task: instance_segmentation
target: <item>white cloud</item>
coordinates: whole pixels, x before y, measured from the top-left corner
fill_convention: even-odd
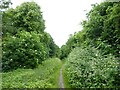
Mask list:
[[[39,4],[43,12],[43,16],[46,22],[45,25],[46,23],[46,29],[45,31],[49,32],[52,36],[56,44],[60,46],[64,44],[65,44],[65,43],[69,37],[69,35],[74,33],[74,32],[82,30],[82,27],[80,26],[80,22],[85,19],[86,19],[86,12],[83,10],[85,10],[89,11],[91,8],[91,4],[94,4],[98,2],[98,3],[102,1],[100,0],[88,0],[90,1],[86,0],[33,0]],[[15,6],[20,4],[24,1],[32,1],[30,0],[11,0],[13,1],[13,5],[15,8]]]

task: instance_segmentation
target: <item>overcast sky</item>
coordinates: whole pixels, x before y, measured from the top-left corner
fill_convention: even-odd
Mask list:
[[[68,39],[70,34],[75,34],[73,33],[81,30],[82,30],[82,26],[80,24],[82,21],[86,19],[86,14],[91,8],[91,4],[99,3],[104,0],[11,0],[13,4],[12,7],[14,8],[18,5],[19,5],[24,2],[27,1],[34,1],[38,4],[39,4],[43,13],[43,17],[45,21],[46,28],[45,31],[49,33],[50,33],[50,34],[53,38],[56,44],[61,47],[61,45],[65,44],[67,40]]]

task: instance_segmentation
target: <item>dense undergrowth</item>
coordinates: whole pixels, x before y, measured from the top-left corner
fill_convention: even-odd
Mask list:
[[[90,47],[86,47],[88,48],[77,48],[72,51],[68,57],[66,62],[65,65],[65,75],[68,75],[65,77],[69,79],[66,81],[70,84],[67,85],[69,85],[73,88],[113,88],[118,87],[117,81],[118,82],[119,82],[118,77],[116,80],[116,78],[118,75],[118,66],[119,64],[116,59],[112,55],[102,56],[100,52],[94,48]]]
[[[70,86],[74,88],[118,88],[116,87],[120,86],[120,23],[120,2],[103,2],[99,4],[94,4],[91,10],[87,14],[87,20],[85,20],[81,23],[83,27],[83,29],[81,31],[77,32],[72,35],[70,35],[70,37],[66,43],[66,44],[61,47],[61,53],[60,58],[64,60],[65,58],[66,60],[66,61],[64,69],[64,75],[67,79],[68,80],[64,80],[69,84],[66,84],[68,88]]]
[[[59,58],[66,61],[64,61],[63,73],[65,85],[66,88],[112,88],[120,86],[120,28],[120,2],[104,2],[100,4],[94,4],[93,7],[89,13],[87,13],[87,20],[82,22],[83,30],[78,32],[73,35],[71,35],[66,44],[61,47],[61,49],[57,46],[49,33],[45,32],[45,22],[42,16],[41,8],[34,2],[26,2],[14,9],[9,8],[2,12],[0,15],[2,15],[2,29],[1,33],[3,33],[2,38],[2,43],[0,43],[0,48],[2,45],[3,53],[0,52],[0,59],[2,56],[2,62],[0,62],[2,65],[2,71],[3,71],[0,75],[2,75],[2,87],[5,88],[58,88],[58,83],[59,71],[61,67],[62,63],[58,58],[54,58],[47,60],[45,59],[52,57],[61,57]]]
[[[61,67],[62,64],[60,60],[56,58],[52,58],[42,62],[42,64],[40,64],[38,68],[32,69],[18,69],[14,71],[5,73],[2,73],[2,88],[56,88],[58,87],[58,83],[59,71]]]

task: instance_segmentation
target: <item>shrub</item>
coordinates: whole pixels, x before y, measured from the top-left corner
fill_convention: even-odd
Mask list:
[[[8,36],[5,38],[4,38],[3,42],[2,46],[3,44],[3,51],[2,66],[3,71],[7,71],[12,69],[21,68],[33,68],[37,67],[38,63],[41,63],[46,57],[47,51],[46,53],[46,49],[43,44],[43,43],[40,42],[40,39],[39,34],[37,34],[33,32],[30,33],[30,32],[21,31],[21,32],[16,35],[18,36]]]
[[[96,88],[103,88],[114,87],[115,85],[115,81],[116,83],[115,79],[116,75],[118,75],[117,71],[118,67],[118,63],[113,56],[109,55],[105,56],[102,56],[99,51],[94,48],[89,47],[85,48],[75,48],[70,54],[67,59],[67,61],[65,67],[67,75],[67,77],[70,79],[68,80],[71,86],[75,88],[93,88],[91,87]]]

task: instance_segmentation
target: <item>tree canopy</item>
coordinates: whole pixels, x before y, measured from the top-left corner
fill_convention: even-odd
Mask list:
[[[2,16],[2,24],[3,40],[2,45],[3,49],[3,53],[2,64],[3,71],[8,71],[13,70],[19,68],[34,68],[38,66],[41,62],[47,58],[57,56],[59,56],[59,48],[54,42],[50,34],[44,31],[45,29],[45,21],[43,18],[43,16],[40,7],[34,2],[26,2],[18,6],[14,9],[13,8],[9,8],[8,10],[3,11]]]
[[[97,48],[102,51],[103,54],[110,54],[110,53],[116,56],[117,57],[119,57],[120,51],[119,53],[120,47],[120,18],[119,20],[120,14],[120,2],[105,2],[98,4],[94,4],[92,10],[88,13],[87,14],[87,20],[86,20],[82,22],[83,30],[76,33],[69,38],[65,46],[62,47],[67,47],[61,51],[65,52],[63,51],[67,52],[65,54],[67,55],[63,55],[61,56],[66,56],[70,53],[73,48],[82,46],[86,47],[86,46],[90,45]],[[62,54],[64,54],[63,52]]]

